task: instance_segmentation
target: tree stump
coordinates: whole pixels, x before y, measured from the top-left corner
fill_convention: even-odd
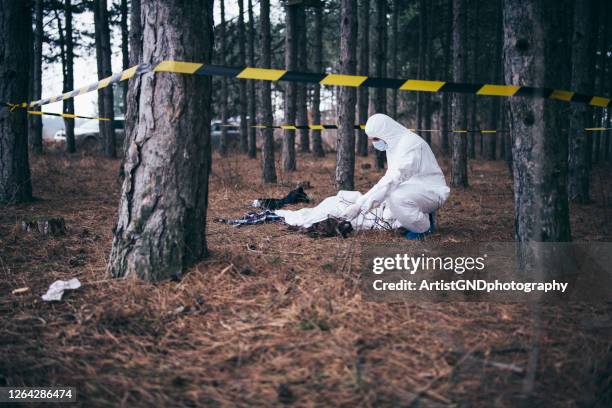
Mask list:
[[[43,216],[39,217],[35,217],[21,221],[21,230],[25,232],[37,232],[44,235],[64,235],[66,232],[65,220],[61,217],[47,216]]]

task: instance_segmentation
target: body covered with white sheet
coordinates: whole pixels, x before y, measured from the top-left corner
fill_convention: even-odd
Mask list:
[[[419,136],[386,115],[376,113],[367,121],[365,131],[370,139],[385,141],[388,168],[384,176],[365,194],[355,191],[339,191],[337,195],[324,200],[316,207],[303,209],[296,211],[275,211],[278,215],[284,217],[287,224],[307,227],[329,217],[344,218],[350,220],[355,229],[394,228],[402,227],[418,233],[427,231],[430,227],[429,214],[437,210],[447,199],[450,191],[446,184],[444,176],[429,145]]]

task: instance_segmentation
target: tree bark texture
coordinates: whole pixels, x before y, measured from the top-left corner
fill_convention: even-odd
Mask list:
[[[453,0],[448,0],[446,5],[448,16],[447,21],[448,23],[446,28],[445,26],[444,41],[444,75],[442,79],[448,78],[451,68],[453,64],[451,60],[453,45],[452,40],[453,26],[452,28],[453,14]],[[450,137],[449,128],[451,118],[450,117],[450,98],[448,93],[442,93],[442,100],[441,125],[441,134],[440,147],[443,155],[448,155],[450,151],[449,141]]]
[[[274,147],[273,129],[269,128],[261,129],[263,142],[262,147],[261,161],[262,165],[262,179],[263,183],[276,183],[277,179],[275,166]],[[271,39],[270,16],[270,0],[260,0],[261,43],[262,53],[262,68],[271,68]],[[271,85],[270,81],[262,81],[260,88],[261,95],[260,97],[261,103],[262,123],[269,125],[273,125],[273,116],[271,94]]]
[[[125,118],[125,133],[123,147],[123,156],[125,161],[125,154],[129,145],[129,141],[134,139],[133,131],[138,128],[139,107],[140,91],[142,82],[141,76],[137,75],[128,81],[128,93],[125,102],[126,109]],[[141,5],[141,0],[131,0],[129,12],[130,23],[129,34],[129,65],[134,66],[142,63],[142,49],[143,45],[142,40]]]
[[[112,75],[111,57],[110,34],[107,4],[107,0],[94,0],[94,15],[96,55],[98,74],[100,80]],[[113,158],[116,157],[116,139],[113,125],[114,115],[113,90],[112,86],[108,86],[98,91],[98,104],[100,116],[111,119],[110,121],[100,121],[100,132],[101,136],[104,141],[104,149],[106,156]]]
[[[248,131],[248,156],[251,158],[255,158],[257,154],[256,135],[256,128],[253,126],[256,125],[257,110],[256,91],[256,82],[252,80],[247,82],[249,126]],[[252,0],[248,0],[248,34],[247,38],[248,54],[248,63],[250,67],[255,67],[255,34],[253,8]]]
[[[227,49],[226,42],[227,44],[225,11],[225,0],[219,0],[220,6],[220,33],[219,43],[220,63],[225,66],[227,64],[226,57]],[[224,76],[218,79],[221,83],[221,100],[219,104],[221,120],[222,125],[228,125],[228,96],[229,98],[228,79]],[[221,156],[225,156],[227,154],[229,146],[228,135],[228,126],[221,126],[221,134],[219,146],[219,152]]]
[[[337,190],[354,190],[355,144],[355,132],[354,128],[355,118],[356,91],[354,87],[339,87],[339,93],[338,110],[339,124],[337,132],[337,150],[335,184]],[[340,29],[340,72],[351,75],[355,75],[356,67],[357,6],[357,0],[341,0]]]
[[[496,22],[495,29],[496,35],[493,46],[493,56],[491,66],[491,83],[502,83],[502,61],[503,57],[502,52],[502,22],[501,1],[495,1],[496,11]],[[485,160],[496,160],[497,141],[502,133],[489,133],[487,134],[482,134],[483,142],[483,150],[482,155]],[[493,97],[488,117],[489,118],[488,129],[499,129],[499,117],[501,106],[501,102],[500,97]]]
[[[376,8],[376,24],[374,36],[374,42],[375,46],[374,53],[374,69],[376,77],[386,77],[386,44],[387,22],[387,0],[375,0]],[[375,88],[373,102],[374,113],[386,113],[386,89],[382,88]],[[380,170],[384,169],[386,158],[386,153],[376,150],[376,168]]]
[[[480,48],[480,29],[480,6],[479,2],[475,2],[471,8],[473,9],[472,21],[469,25],[472,31],[472,39],[471,44],[472,57],[471,80],[474,83],[480,82],[479,55],[482,51]],[[474,130],[476,130],[480,128],[478,121],[478,109],[479,104],[477,95],[472,95],[470,98],[470,104],[469,111],[470,115],[467,128]],[[476,133],[472,132],[467,134],[467,144],[468,158],[472,159],[476,157]]]
[[[588,136],[584,129],[591,126],[592,111],[584,104],[572,104],[570,108],[568,188],[568,193],[571,200],[578,203],[589,203],[589,186],[591,153],[588,141]],[[592,95],[594,86],[594,42],[592,26],[595,16],[595,0],[585,1],[574,1],[574,13],[572,43],[572,59],[571,90]]]
[[[307,20],[305,6],[298,7],[298,31],[297,35],[298,39],[298,70],[308,72],[307,33]],[[306,83],[299,83],[297,89],[296,122],[301,125],[308,125],[308,120],[307,87]],[[300,152],[310,152],[310,133],[309,129],[298,129],[300,144]]]
[[[35,22],[33,49],[32,67],[31,100],[37,100],[41,99],[42,93],[42,53],[43,31],[43,0],[35,0],[34,7]],[[28,135],[33,154],[43,154],[42,117],[38,115],[28,115]]]
[[[297,28],[298,6],[287,4],[285,8],[286,25],[285,26],[285,68],[288,70],[297,70]],[[281,162],[284,171],[296,171],[295,130],[283,130]],[[285,124],[292,125],[296,123],[297,97],[297,83],[293,82],[287,82],[285,86],[284,111],[285,115]]]
[[[316,7],[314,13],[314,58],[314,72],[321,72],[323,69],[323,31],[324,27],[322,22],[323,18],[323,5],[320,7]],[[314,84],[312,104],[313,120],[315,124],[320,124],[321,120],[320,101],[321,91],[321,87],[319,83]],[[312,152],[314,157],[324,157],[325,153],[323,148],[321,130],[312,130]],[[367,109],[367,97],[366,99],[366,111]]]
[[[247,80],[238,80],[239,90],[239,104],[238,108],[240,117],[240,152],[247,154],[248,152],[248,140],[247,103]],[[238,43],[239,53],[238,57],[240,66],[246,66],[246,37],[244,15],[244,0],[238,0],[239,11],[238,22]]]
[[[74,54],[72,6],[71,0],[65,0],[64,5],[65,31],[64,42],[65,40],[65,62],[63,84],[63,92],[65,93],[74,89]],[[64,118],[64,122],[66,139],[66,152],[71,153],[76,152],[75,136],[74,131],[76,121],[72,118]],[[69,114],[74,114],[74,98],[63,99],[63,112]]]
[[[398,78],[398,49],[399,35],[398,31],[400,7],[398,0],[393,0],[393,7],[391,17],[391,33],[390,59],[391,57],[390,66],[390,74],[391,78]],[[391,89],[391,96],[390,105],[388,110],[393,118],[397,120],[398,108],[397,104],[398,102],[398,89]]]
[[[28,97],[28,82],[30,59],[31,37],[31,15],[27,2],[8,0],[0,0],[0,100],[15,103],[26,101]],[[16,109],[11,113],[7,107],[0,109],[0,204],[9,204],[29,201],[32,197],[32,191],[28,158],[27,119],[26,109]]]
[[[160,75],[149,73],[143,76],[139,100],[140,110],[137,128],[132,134],[124,165],[125,178],[123,182],[117,221],[108,269],[113,277],[138,277],[151,281],[180,276],[183,270],[208,255],[205,234],[208,193],[208,177],[211,165],[210,142],[210,118],[211,78],[167,73]],[[149,0],[141,4],[141,17],[143,33],[142,59],[146,63],[168,59],[211,63],[213,37],[212,0]]]
[[[512,146],[514,185],[515,233],[517,241],[569,241],[570,233],[567,188],[567,135],[559,131],[568,125],[565,120],[567,105],[562,102],[546,100],[541,98],[510,98],[510,126],[512,138]],[[565,90],[569,84],[569,69],[565,69],[569,44],[563,40],[564,17],[565,10],[558,7],[558,2],[551,0],[504,0],[504,52],[505,82],[513,84],[533,84],[539,86]]]
[[[358,58],[358,75],[369,76],[369,53],[370,35],[369,31],[370,9],[370,0],[361,0],[361,4],[359,5],[358,34],[359,53]],[[358,120],[360,124],[365,124],[368,118],[368,112],[369,90],[367,87],[359,87],[357,98]],[[360,156],[365,157],[368,155],[368,142],[365,130],[360,129],[357,134],[357,151]]]
[[[128,2],[127,0],[121,0],[120,7],[120,18],[121,40],[122,62],[122,69],[125,70],[130,67],[129,60],[129,40],[128,21],[129,17]],[[121,84],[123,95],[123,113],[125,114],[127,110],[127,96],[129,85],[129,81],[125,81]]]
[[[466,28],[467,20],[466,0],[453,0],[453,80],[456,82],[467,82],[467,32]],[[451,133],[452,141],[451,184],[454,187],[468,187],[467,159],[467,142],[466,133]],[[456,93],[452,95],[452,128],[455,130],[463,130],[467,129],[467,99],[466,95]]]

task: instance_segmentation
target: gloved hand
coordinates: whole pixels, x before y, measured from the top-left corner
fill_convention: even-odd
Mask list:
[[[352,204],[346,208],[342,216],[342,217],[348,221],[351,221],[357,217],[361,212],[361,205],[356,203]]]

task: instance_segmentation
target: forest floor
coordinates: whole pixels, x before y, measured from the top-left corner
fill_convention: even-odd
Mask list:
[[[215,157],[211,179],[207,235],[211,256],[187,272],[181,280],[152,284],[131,280],[111,280],[105,274],[119,194],[119,160],[79,156],[50,155],[31,158],[36,201],[0,210],[0,385],[64,385],[77,387],[79,406],[295,405],[392,406],[516,406],[535,333],[529,307],[518,304],[470,303],[375,303],[363,301],[358,284],[358,248],[360,243],[407,242],[391,231],[367,231],[345,238],[311,238],[277,223],[236,228],[213,220],[244,215],[254,198],[283,196],[300,181],[309,181],[312,186],[307,192],[316,202],[335,193],[332,184],[335,156],[330,154],[322,161],[298,155],[299,172],[282,176],[278,186],[261,186],[258,161],[239,156],[221,160]],[[594,397],[612,399],[612,375],[610,305],[569,304],[543,307],[539,340],[541,347],[533,406],[591,406]],[[474,161],[470,165],[470,188],[454,191],[438,215],[439,229],[427,239],[440,242],[513,241],[512,185],[504,162]],[[571,207],[572,233],[575,240],[612,241],[612,174],[610,166],[594,169],[592,204]],[[66,219],[67,235],[55,237],[19,232],[19,221],[35,215],[60,215]],[[78,277],[84,286],[66,294],[61,302],[43,303],[40,296],[54,280]],[[365,192],[382,174],[360,166],[373,158],[357,159],[356,188]],[[12,295],[14,288],[29,287],[26,293]]]

